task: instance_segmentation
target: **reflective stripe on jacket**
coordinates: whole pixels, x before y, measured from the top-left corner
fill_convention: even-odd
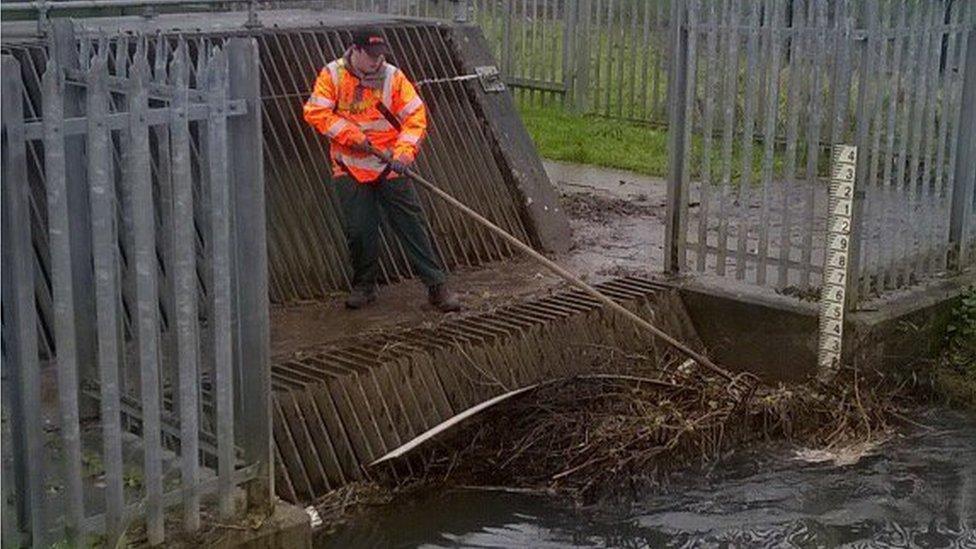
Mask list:
[[[344,59],[337,59],[321,70],[315,82],[312,93],[303,108],[304,118],[308,123],[331,140],[330,152],[334,177],[348,173],[359,182],[373,182],[386,170],[386,164],[367,153],[352,148],[367,138],[377,148],[391,153],[395,156],[406,155],[411,159],[415,158],[426,129],[426,107],[412,84],[400,69],[386,62],[379,70],[384,71],[382,89],[361,86],[358,78],[346,68]],[[381,104],[400,126],[399,131],[383,112]]]

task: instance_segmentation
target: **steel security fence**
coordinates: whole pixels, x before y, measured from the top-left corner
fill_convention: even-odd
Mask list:
[[[304,4],[335,9],[468,21],[479,25],[492,48],[506,82],[513,88],[517,100],[524,105],[557,105],[583,113],[663,125],[667,122],[666,96],[670,54],[668,38],[670,5],[667,0],[473,0],[453,3],[436,0],[329,0]],[[296,5],[285,1],[274,3],[278,6]]]
[[[691,0],[676,2],[683,21],[672,33],[673,46],[681,48],[671,99],[671,132],[672,160],[668,266],[669,270],[717,274],[804,295],[819,287],[824,258],[827,210],[828,147],[841,142],[858,146],[848,293],[852,303],[972,264],[974,102],[976,64],[973,60],[974,6],[971,2],[800,0],[706,2]]]
[[[3,293],[4,459],[5,520],[16,517],[4,534],[7,543],[20,531],[33,545],[42,546],[63,538],[81,544],[87,534],[102,532],[116,540],[137,520],[144,520],[150,544],[164,541],[164,515],[169,507],[180,506],[186,531],[199,528],[201,496],[215,492],[222,517],[233,515],[235,486],[248,482],[259,506],[270,501],[270,421],[267,301],[257,53],[253,40],[231,40],[218,49],[159,38],[76,39],[68,26],[61,26],[49,45],[5,46],[3,58]],[[244,158],[227,161],[232,150]]]

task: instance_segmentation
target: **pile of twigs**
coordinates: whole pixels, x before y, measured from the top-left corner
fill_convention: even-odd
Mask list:
[[[508,486],[558,492],[583,502],[590,502],[629,487],[636,489],[655,483],[673,467],[712,463],[732,448],[763,440],[789,440],[830,448],[877,437],[888,431],[889,420],[896,411],[890,390],[879,390],[877,378],[872,378],[873,389],[865,392],[863,375],[847,370],[831,385],[767,386],[750,376],[738,378],[732,383],[708,373],[688,361],[672,360],[653,368],[637,363],[606,368],[614,374],[579,376],[550,383],[489,413],[428,452],[426,479],[469,485]]]

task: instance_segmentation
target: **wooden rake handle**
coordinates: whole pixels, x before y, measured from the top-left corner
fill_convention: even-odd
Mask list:
[[[572,273],[535,250],[461,202],[420,175],[415,170],[407,168],[406,175],[437,196],[511,244],[532,258],[538,263],[572,285],[598,300],[608,307],[632,321],[640,327],[649,331],[689,358],[729,381],[735,381],[735,376],[714,363],[710,359],[673,337],[594,288]],[[392,160],[391,155],[370,146],[369,151],[377,157],[387,162]]]

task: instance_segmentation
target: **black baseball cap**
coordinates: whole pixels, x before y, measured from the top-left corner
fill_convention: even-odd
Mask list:
[[[375,27],[366,27],[353,31],[353,45],[363,49],[372,56],[376,57],[382,54],[389,55],[391,52],[384,35],[380,29]]]

